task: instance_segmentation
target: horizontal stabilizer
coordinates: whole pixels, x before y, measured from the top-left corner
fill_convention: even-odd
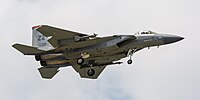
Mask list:
[[[48,68],[42,67],[37,69],[39,70],[39,71],[42,77],[43,78],[47,79],[51,79],[59,72],[58,68]]]
[[[15,44],[11,46],[13,47],[25,55],[35,55],[40,53],[45,51],[41,50],[40,50],[34,47],[24,45],[20,44]]]

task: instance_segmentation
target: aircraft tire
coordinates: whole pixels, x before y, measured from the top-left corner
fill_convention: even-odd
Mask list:
[[[89,76],[93,76],[95,73],[94,69],[89,69],[87,72],[88,77]]]
[[[82,65],[84,63],[84,59],[83,58],[79,58],[78,57],[77,62],[78,65]]]
[[[130,59],[126,62],[129,64],[132,64],[133,61]]]

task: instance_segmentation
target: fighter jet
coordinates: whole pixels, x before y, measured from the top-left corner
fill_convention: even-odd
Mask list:
[[[159,34],[155,32],[151,31],[147,31],[137,32],[135,34],[125,35],[116,35],[104,37],[98,37],[95,33],[91,35],[81,33],[62,29],[46,25],[41,25],[32,27],[32,46],[29,46],[21,44],[17,44],[11,45],[16,49],[25,55],[30,55],[35,56],[35,60],[40,62],[42,67],[38,68],[42,78],[51,79],[59,72],[59,68],[63,67],[72,66],[77,73],[79,73],[81,78],[97,79],[98,77],[107,65],[121,64],[120,59],[127,57],[130,57],[127,61],[128,64],[132,64],[132,58],[133,54],[140,50],[154,46],[158,46],[173,43],[181,40],[185,38],[179,36],[167,34]]]

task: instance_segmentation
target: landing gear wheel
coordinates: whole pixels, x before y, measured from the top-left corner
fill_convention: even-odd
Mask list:
[[[130,59],[126,62],[129,64],[132,64],[133,61]]]
[[[88,77],[89,76],[93,76],[95,73],[94,69],[89,69],[87,72]]]
[[[84,63],[84,59],[83,58],[79,58],[78,57],[77,62],[78,65],[82,65]]]

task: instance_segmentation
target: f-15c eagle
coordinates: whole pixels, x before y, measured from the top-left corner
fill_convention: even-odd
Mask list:
[[[16,49],[25,55],[31,55],[35,56],[36,61],[40,61],[42,67],[38,69],[42,77],[43,78],[50,79],[56,75],[59,71],[59,68],[62,67],[72,66],[77,73],[79,73],[82,78],[86,78],[95,79],[100,75],[107,65],[120,64],[119,60],[126,57],[130,57],[131,58],[127,61],[128,65],[132,63],[132,55],[136,52],[144,48],[154,46],[158,46],[176,42],[185,38],[173,35],[165,34],[160,34],[150,31],[137,32],[135,35],[116,35],[104,37],[97,37],[97,34],[90,35],[57,28],[46,25],[40,25],[32,27],[32,46],[29,46],[21,44],[17,44],[11,45]]]

